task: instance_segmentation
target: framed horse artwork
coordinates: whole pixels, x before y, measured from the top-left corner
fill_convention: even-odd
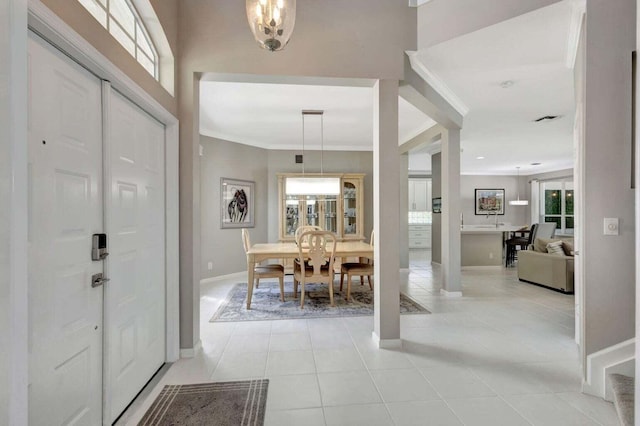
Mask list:
[[[254,222],[255,182],[222,177],[221,180],[221,229],[232,228],[247,228],[255,226]]]

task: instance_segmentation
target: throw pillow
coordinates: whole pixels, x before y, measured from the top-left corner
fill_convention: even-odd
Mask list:
[[[547,245],[552,242],[557,242],[562,240],[556,239],[550,239],[536,238],[533,245],[534,247],[534,251],[543,253],[547,253]]]
[[[562,246],[566,256],[574,256],[574,248],[572,244],[568,242],[564,241],[563,242]]]
[[[546,248],[548,253],[556,255],[559,255],[564,256],[565,254],[563,247],[563,242],[561,241],[554,241],[556,242],[551,242],[547,244]]]

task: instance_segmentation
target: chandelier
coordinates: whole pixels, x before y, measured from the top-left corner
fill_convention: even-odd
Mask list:
[[[255,39],[261,47],[272,52],[281,50],[286,46],[293,31],[295,23],[296,7],[296,0],[246,0],[246,11],[249,24]]]

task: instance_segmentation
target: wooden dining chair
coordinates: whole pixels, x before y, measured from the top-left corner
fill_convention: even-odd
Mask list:
[[[294,261],[294,296],[297,297],[298,284],[301,284],[301,297],[300,308],[304,309],[305,283],[324,283],[329,285],[330,304],[334,307],[334,297],[333,290],[334,272],[333,268],[335,256],[337,237],[333,232],[313,230],[300,233],[300,241],[307,241],[304,248],[302,244],[298,244],[299,258]]]
[[[277,264],[269,264],[265,265],[256,265],[254,268],[255,285],[258,289],[260,278],[279,278],[280,294],[280,298],[283,303],[284,301],[284,266]],[[249,230],[243,227],[242,232],[242,237],[245,254],[247,253],[251,246]]]
[[[301,236],[304,232],[309,231],[322,231],[322,228],[320,226],[308,225],[304,225],[306,226],[301,226],[296,229],[294,235],[295,242],[299,245],[301,241]],[[307,241],[303,239],[302,243],[306,245]]]
[[[371,290],[373,290],[372,278],[374,271],[373,259],[360,258],[360,262],[349,262],[341,264],[340,281],[340,292],[343,288],[344,278],[345,273],[347,276],[347,291],[346,300],[349,301],[351,292],[352,275],[360,276],[360,282],[362,286],[364,283],[364,277],[366,276]],[[372,230],[370,238],[370,244],[373,248],[375,232]]]

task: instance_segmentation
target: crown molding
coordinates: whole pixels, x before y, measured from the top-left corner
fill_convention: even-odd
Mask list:
[[[574,0],[572,7],[572,13],[569,31],[565,63],[565,67],[572,69],[574,68],[577,56],[583,19],[583,17],[586,12],[586,0]]]
[[[410,61],[412,69],[456,110],[460,114],[464,117],[468,114],[469,108],[455,93],[454,91],[447,86],[443,79],[434,72],[428,69],[422,61],[418,59],[418,52],[414,51],[406,51]]]

